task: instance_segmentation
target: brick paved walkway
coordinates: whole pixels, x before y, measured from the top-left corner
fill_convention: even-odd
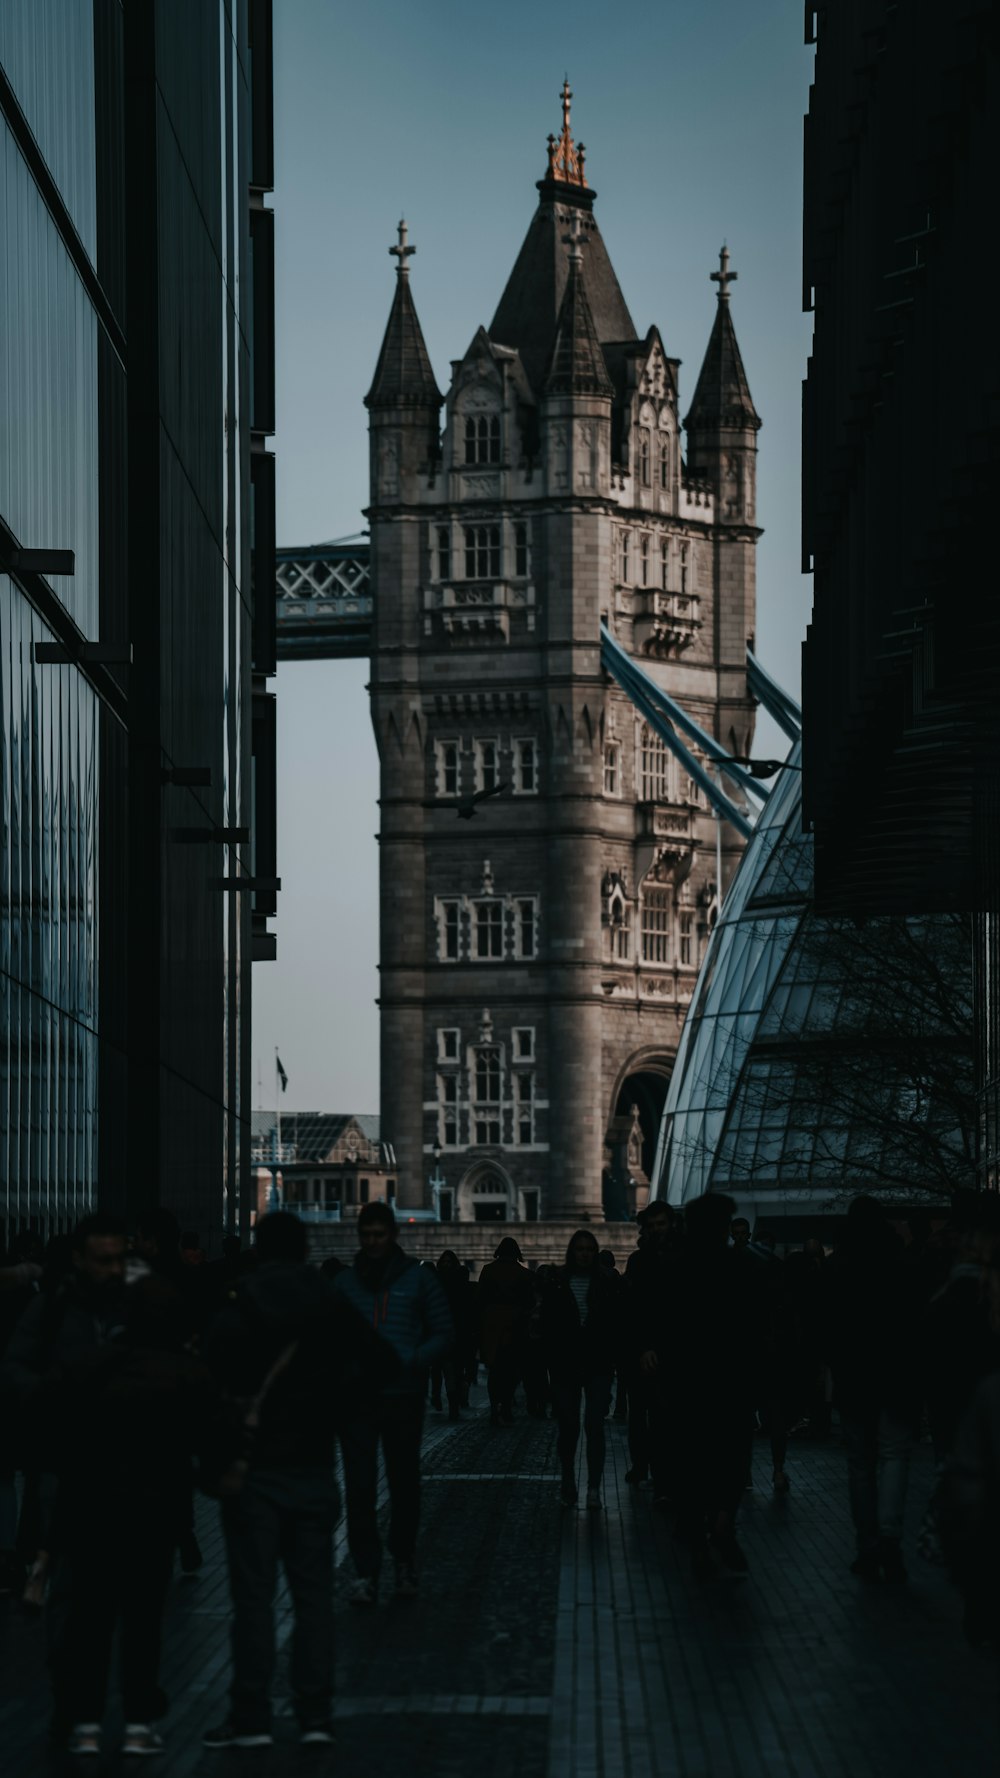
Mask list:
[[[226,1778],[238,1766],[264,1778],[305,1773],[353,1778],[670,1778],[993,1778],[999,1773],[995,1662],[961,1640],[958,1606],[945,1576],[913,1559],[906,1591],[864,1586],[848,1574],[851,1545],[839,1448],[792,1445],[792,1495],[777,1502],[770,1493],[766,1450],[760,1447],[740,1529],[752,1565],[750,1578],[699,1586],[691,1580],[669,1526],[623,1480],[627,1459],[623,1429],[610,1425],[606,1514],[561,1513],[557,1504],[553,1425],[520,1420],[511,1428],[490,1429],[480,1389],[477,1414],[455,1429],[431,1413],[426,1437],[421,1599],[357,1614],[345,1602],[350,1576],[346,1558],[338,1579],[338,1743],[335,1749],[297,1749],[287,1689],[278,1683],[275,1749],[241,1754],[203,1752],[200,1733],[225,1712],[227,1596],[215,1507],[199,1508],[206,1565],[199,1578],[173,1583],[163,1676],[172,1698],[167,1753],[151,1767],[162,1778]],[[46,1755],[43,1631],[6,1602],[0,1604],[0,1772],[15,1778],[79,1766]],[[929,1451],[920,1449],[910,1498],[916,1522],[930,1481]],[[122,1767],[111,1752],[86,1768],[103,1776]],[[291,1627],[282,1607],[281,1641]]]

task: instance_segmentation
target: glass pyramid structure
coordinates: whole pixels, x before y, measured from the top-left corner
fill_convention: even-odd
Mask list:
[[[801,825],[801,741],[795,741],[736,872],[708,947],[682,1034],[662,1121],[650,1193],[680,1205],[711,1189],[733,1194],[742,1212],[792,1236],[792,1224],[843,1213],[851,1197],[866,1190],[891,1203],[941,1203],[955,1185],[972,1182],[974,1131],[971,1044],[971,952],[962,921],[942,919],[823,920],[813,907],[813,844]]]

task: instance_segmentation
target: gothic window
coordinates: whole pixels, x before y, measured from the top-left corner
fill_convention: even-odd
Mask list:
[[[514,744],[515,776],[514,790],[516,794],[535,794],[538,789],[536,747],[533,738],[518,739]]]
[[[456,961],[460,959],[461,911],[461,904],[457,899],[441,901],[438,905],[439,917],[439,956],[446,961]]]
[[[640,735],[640,770],[641,800],[645,802],[669,801],[670,757],[665,743],[648,724],[643,724]]]
[[[458,1028],[438,1028],[438,1058],[443,1061],[458,1061],[459,1057],[460,1033]]]
[[[477,1144],[500,1144],[501,1054],[499,1046],[482,1046],[475,1052],[474,1091],[475,1139]]]
[[[533,1027],[514,1028],[512,1033],[513,1049],[513,1056],[516,1061],[529,1061],[534,1059],[535,1051],[535,1032]]]
[[[521,898],[516,902],[515,953],[519,958],[527,959],[535,957],[537,948],[537,911],[535,899]]]
[[[450,533],[448,527],[438,527],[436,534],[437,539],[438,579],[447,580],[451,578],[451,558]]]
[[[665,534],[660,537],[660,583],[663,591],[668,591],[669,555],[669,541]]]
[[[629,530],[625,527],[621,527],[618,532],[617,543],[617,572],[617,578],[621,584],[628,584],[630,568],[629,559]]]
[[[437,795],[444,797],[458,796],[460,788],[460,759],[458,742],[453,740],[442,740],[435,743],[437,788]]]
[[[500,900],[481,900],[474,903],[474,927],[475,955],[478,960],[500,959],[503,955],[503,909]]]
[[[681,909],[679,913],[679,962],[682,967],[689,967],[694,965],[694,918],[693,911],[689,909]]]
[[[642,900],[642,956],[644,962],[666,964],[669,960],[670,891],[662,888],[650,888],[644,892]]]
[[[443,1148],[457,1147],[458,1143],[458,1075],[453,1073],[438,1076],[439,1124],[439,1139]]]
[[[640,428],[639,440],[640,481],[642,486],[650,487],[650,434],[647,428]]]
[[[669,434],[661,432],[658,439],[658,459],[659,485],[662,491],[668,489],[670,478],[670,441]]]
[[[605,744],[603,759],[603,791],[605,796],[618,798],[621,794],[621,770],[620,747],[618,743]]]
[[[525,523],[517,523],[514,527],[515,567],[515,578],[526,578],[529,572],[528,561],[528,529]]]
[[[650,538],[647,533],[642,533],[640,540],[640,582],[643,587],[649,585]]]
[[[498,415],[486,416],[467,416],[465,423],[465,464],[470,465],[500,463],[500,421]]]
[[[500,531],[498,526],[464,527],[465,579],[498,579],[500,575]]]
[[[476,789],[480,791],[494,791],[500,783],[500,750],[497,740],[480,740],[475,742],[474,751],[476,770]]]
[[[627,921],[612,928],[610,934],[612,959],[619,961],[628,961],[630,956],[630,927]]]
[[[689,549],[687,543],[683,543],[680,548],[680,554],[681,564],[680,568],[681,584],[680,590],[682,594],[686,594],[688,589],[688,561]]]
[[[533,1112],[534,1078],[530,1072],[520,1072],[515,1077],[515,1111],[517,1135],[517,1143],[522,1146],[530,1146],[534,1140],[533,1125]]]

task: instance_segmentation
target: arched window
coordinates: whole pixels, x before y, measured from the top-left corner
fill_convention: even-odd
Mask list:
[[[467,416],[465,423],[465,465],[500,463],[501,429],[499,415]]]
[[[670,438],[668,433],[660,432],[658,439],[658,463],[659,485],[662,490],[666,490],[669,486],[670,476]]]
[[[645,487],[650,486],[650,435],[648,429],[640,428],[639,440],[640,474],[641,485]]]
[[[641,801],[669,801],[670,755],[664,742],[647,724],[643,724],[640,736],[640,771]]]

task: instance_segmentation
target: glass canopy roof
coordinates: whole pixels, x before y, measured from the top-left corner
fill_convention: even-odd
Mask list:
[[[813,907],[813,847],[801,821],[801,742],[796,742],[744,853],[711,938],[683,1031],[664,1109],[651,1190],[678,1205],[710,1189],[731,1192],[746,1214],[813,1215],[841,1212],[852,1195],[867,1189],[893,1201],[939,1201],[954,1185],[971,1182],[973,1133],[969,943],[962,921],[939,917],[858,921],[820,919]]]

